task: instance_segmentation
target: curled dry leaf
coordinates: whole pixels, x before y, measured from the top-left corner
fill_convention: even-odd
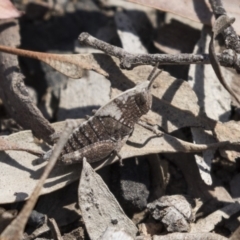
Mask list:
[[[89,163],[88,164],[85,158],[83,161],[83,168],[81,174],[79,186],[78,193],[79,206],[81,210],[83,220],[84,220],[86,228],[91,239],[95,240],[100,238],[109,227],[113,227],[118,231],[124,230],[128,234],[134,238],[138,230],[134,224],[125,214],[117,201],[113,195],[109,190],[107,186],[101,178],[91,167]]]
[[[21,16],[20,12],[17,10],[11,2],[10,0],[1,0],[0,3],[0,19],[16,18]]]
[[[63,74],[71,78],[77,79],[82,77],[82,71],[83,69],[92,70],[97,72],[105,76],[109,76],[108,75],[96,62],[91,54],[57,54],[37,52],[19,49],[9,47],[0,45],[0,51],[21,56],[32,58],[39,60],[44,62]]]
[[[164,196],[158,199],[151,203],[147,206],[151,213],[153,218],[156,220],[160,220],[165,226],[168,232],[182,232],[189,231],[190,227],[189,222],[192,222],[194,219],[192,212],[192,208],[191,205],[185,197],[181,195],[174,195],[170,196]]]

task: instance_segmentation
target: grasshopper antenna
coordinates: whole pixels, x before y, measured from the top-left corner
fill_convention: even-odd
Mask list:
[[[154,68],[149,75],[147,79],[148,80],[150,81],[148,85],[148,89],[150,89],[151,86],[154,81],[159,75],[162,71],[163,70],[158,71],[155,75],[156,76],[153,76],[157,69],[159,65],[159,62],[157,62]]]

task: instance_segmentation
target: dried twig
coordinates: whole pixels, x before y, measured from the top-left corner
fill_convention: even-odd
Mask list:
[[[86,44],[92,47],[103,51],[107,54],[116,57],[120,59],[122,68],[130,69],[135,65],[155,65],[158,61],[160,65],[177,65],[198,64],[210,64],[209,55],[207,54],[198,55],[192,54],[181,54],[177,55],[167,54],[134,54],[124,51],[122,48],[111,45],[94,37],[89,34],[84,32],[80,34],[79,39],[80,43]],[[225,51],[217,57],[221,65],[235,68],[236,70],[240,70],[240,61],[238,58],[238,54],[236,55],[231,51]],[[240,55],[239,58],[240,59]]]

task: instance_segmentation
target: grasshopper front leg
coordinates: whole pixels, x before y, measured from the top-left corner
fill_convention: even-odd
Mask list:
[[[70,164],[77,163],[82,161],[84,157],[91,163],[99,161],[107,157],[112,154],[119,156],[118,152],[116,155],[116,145],[117,143],[110,140],[104,140],[89,145],[73,152],[66,154],[63,155],[59,160],[60,163],[66,164]]]

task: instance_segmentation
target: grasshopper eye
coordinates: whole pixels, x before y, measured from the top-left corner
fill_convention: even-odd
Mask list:
[[[145,95],[141,93],[140,93],[135,96],[135,100],[138,106],[141,106],[146,104],[147,100]]]

